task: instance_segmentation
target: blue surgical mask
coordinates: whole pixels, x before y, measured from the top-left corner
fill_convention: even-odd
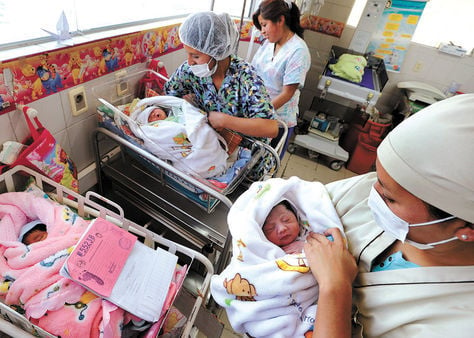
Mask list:
[[[211,58],[208,63],[193,65],[189,66],[194,75],[198,76],[199,77],[210,77],[216,72],[218,64],[217,60],[213,69],[209,69],[209,64],[213,59]]]
[[[415,242],[406,238],[410,227],[421,226],[435,224],[450,220],[455,218],[453,215],[445,218],[422,223],[410,224],[393,213],[373,186],[368,197],[368,204],[372,212],[374,218],[377,223],[383,230],[402,242],[405,242],[422,250],[431,249],[438,245],[459,239],[456,236],[442,241],[424,244]]]

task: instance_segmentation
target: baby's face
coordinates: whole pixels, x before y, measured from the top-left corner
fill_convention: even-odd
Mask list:
[[[26,236],[24,237],[23,242],[26,245],[42,241],[47,238],[47,232],[42,230],[34,230]]]
[[[150,114],[148,118],[148,122],[152,122],[166,119],[167,116],[165,111],[164,110],[159,108],[155,108]]]
[[[269,215],[268,215],[262,228],[265,235],[269,241],[281,247],[289,244],[296,240],[299,233],[299,224],[296,216],[293,212],[289,210],[283,205],[276,205],[271,211]]]

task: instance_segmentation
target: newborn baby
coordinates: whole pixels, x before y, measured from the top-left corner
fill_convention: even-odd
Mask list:
[[[298,239],[300,231],[300,225],[297,217],[290,203],[286,199],[272,208],[264,223],[262,230],[269,241],[279,246],[288,254],[299,253],[303,251],[304,240]]]
[[[278,245],[280,247],[288,254],[302,253],[305,241],[306,240],[299,235],[301,230],[299,221],[295,211],[288,200],[284,200],[275,206],[274,206],[265,220],[262,229],[267,239],[274,244]],[[333,239],[330,235],[326,237],[333,242]]]
[[[35,220],[24,225],[22,229],[20,234],[19,239],[23,244],[28,245],[37,242],[42,241],[46,239],[48,235],[46,225],[39,220]]]
[[[155,107],[150,113],[148,117],[148,121],[149,123],[157,121],[164,120],[168,117],[168,112],[164,110],[164,109],[160,107]]]

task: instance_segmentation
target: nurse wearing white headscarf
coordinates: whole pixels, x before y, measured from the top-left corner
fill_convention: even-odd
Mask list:
[[[474,145],[474,94],[464,94],[435,103],[402,122],[387,136],[377,150],[377,171],[326,185],[343,224],[349,247],[357,262],[359,271],[353,290],[353,299],[356,309],[354,316],[358,326],[353,331],[353,336],[376,337],[472,337],[474,330]],[[326,255],[334,252],[329,245],[322,247],[318,236],[311,236],[304,249],[312,268],[320,273],[318,250],[323,248]],[[335,309],[348,308],[347,302],[334,303]]]
[[[179,35],[187,55],[187,60],[174,73],[164,86],[167,95],[182,97],[190,101],[202,110],[208,113],[209,124],[219,131],[225,128],[236,131],[249,136],[265,138],[274,138],[278,132],[278,124],[274,116],[273,107],[262,80],[248,63],[236,56],[239,37],[239,33],[233,20],[226,13],[218,14],[211,12],[201,12],[189,15],[180,26]]]

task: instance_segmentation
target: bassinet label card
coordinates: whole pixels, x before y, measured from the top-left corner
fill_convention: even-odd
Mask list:
[[[85,234],[84,234],[67,260],[67,270],[71,278],[75,280],[104,297],[109,297],[135,244],[137,237],[125,230],[103,219],[99,218],[92,222]]]
[[[136,236],[108,221],[98,218],[92,222],[65,263],[60,271],[61,275],[71,279],[98,295],[138,317],[148,321],[155,322],[160,318],[176,267],[178,260],[177,256],[161,248],[153,249],[138,241]]]

